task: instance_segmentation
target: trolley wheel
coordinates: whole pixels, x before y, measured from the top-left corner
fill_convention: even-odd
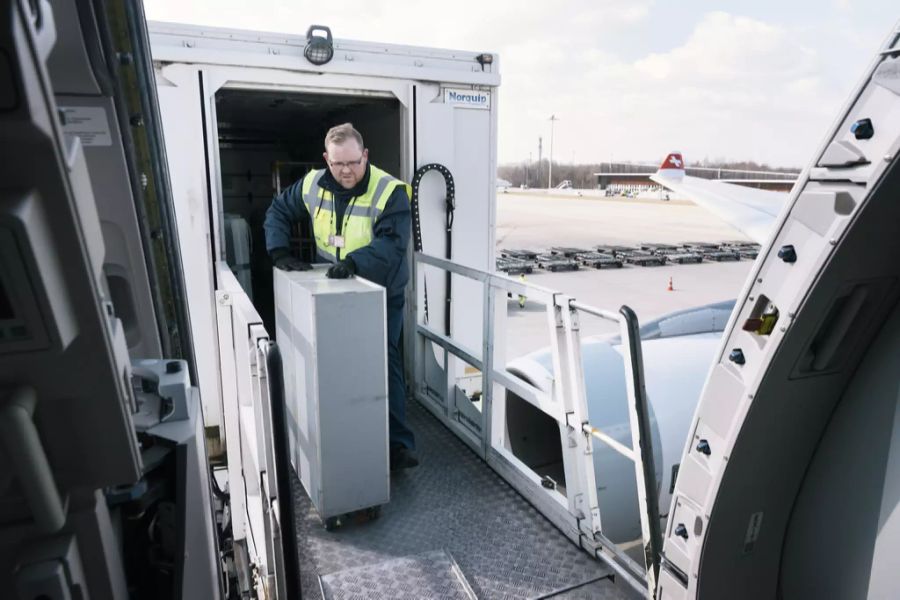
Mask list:
[[[341,523],[339,517],[330,517],[324,520],[324,527],[326,531],[333,531],[339,527]]]
[[[375,506],[355,511],[349,515],[354,525],[363,525],[376,519],[380,514],[380,506]]]

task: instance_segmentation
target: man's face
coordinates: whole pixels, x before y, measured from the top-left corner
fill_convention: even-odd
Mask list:
[[[351,189],[363,178],[366,169],[368,150],[360,148],[356,140],[350,139],[341,144],[330,143],[326,145],[326,151],[323,156],[334,178],[344,189]]]

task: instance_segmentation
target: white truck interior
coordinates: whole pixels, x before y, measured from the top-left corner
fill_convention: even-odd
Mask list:
[[[263,225],[266,211],[277,192],[290,186],[309,170],[324,168],[323,143],[327,130],[334,125],[350,121],[363,134],[371,163],[391,173],[400,173],[402,168],[401,119],[400,102],[394,97],[374,93],[348,94],[278,91],[268,89],[222,88],[215,93],[215,109],[220,165],[223,214],[236,215],[248,222],[251,233],[250,267],[252,282],[252,298],[269,331],[274,331],[271,262],[266,252]],[[298,225],[294,246],[305,260],[315,260],[306,222]],[[239,266],[229,261],[235,271]]]

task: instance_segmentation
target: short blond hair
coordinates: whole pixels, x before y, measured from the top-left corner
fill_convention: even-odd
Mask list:
[[[353,127],[352,123],[347,122],[333,127],[329,129],[325,137],[325,146],[326,152],[328,144],[340,145],[344,143],[349,139],[354,139],[358,143],[361,150],[365,148],[362,135]]]

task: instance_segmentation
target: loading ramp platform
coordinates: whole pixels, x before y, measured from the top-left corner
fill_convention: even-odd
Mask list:
[[[348,523],[327,532],[308,497],[294,474],[293,489],[303,599],[423,599],[427,598],[532,599],[621,599],[637,597],[629,586],[617,584],[612,570],[577,547],[420,404],[410,399],[407,406],[409,421],[416,434],[417,451],[421,464],[417,468],[392,474],[390,503],[382,507],[380,516],[372,521]]]

